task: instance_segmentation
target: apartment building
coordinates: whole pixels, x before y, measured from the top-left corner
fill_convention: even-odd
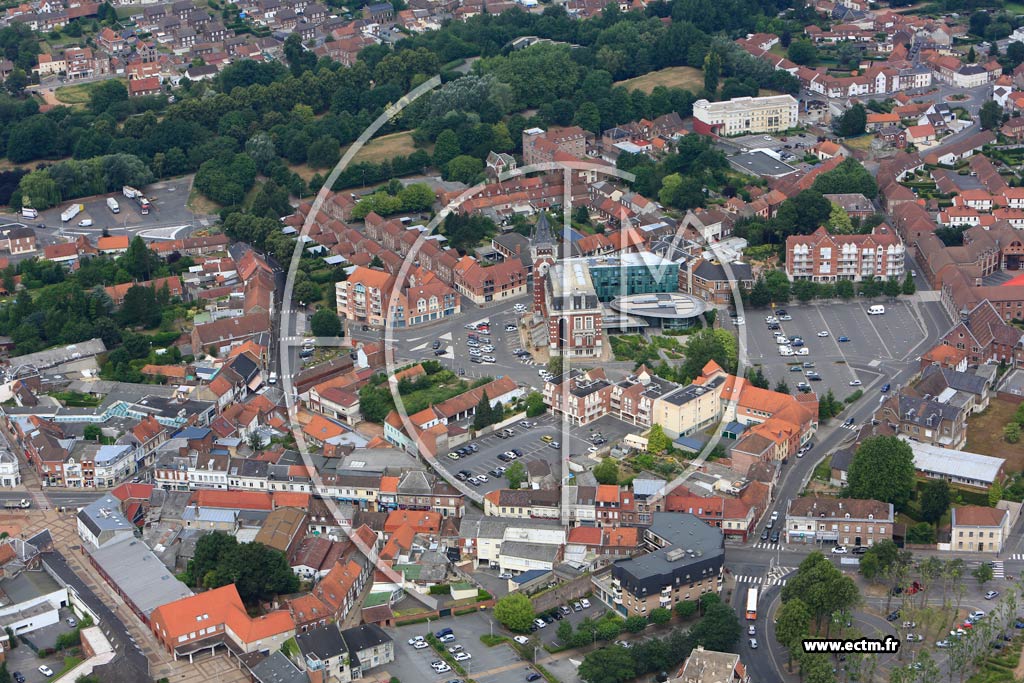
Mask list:
[[[597,368],[586,372],[576,369],[545,382],[543,392],[545,404],[549,406],[553,414],[576,425],[585,425],[608,414],[613,386],[607,379],[603,369]]]
[[[817,282],[853,281],[899,279],[904,278],[905,248],[898,234],[886,225],[878,225],[869,235],[831,235],[823,226],[810,235],[794,235],[787,238],[786,274],[790,280],[809,280]]]
[[[385,272],[357,265],[347,280],[336,283],[336,305],[339,316],[346,320],[380,327],[384,325],[390,312],[392,323],[395,327],[412,326],[456,315],[461,311],[459,294],[436,277],[428,277],[422,282],[399,288],[395,277]]]
[[[807,497],[790,500],[785,519],[785,531],[787,542],[808,544],[827,543],[848,546],[870,546],[882,540],[892,540],[895,513],[893,504],[871,500]]]
[[[1008,537],[1010,529],[1010,515],[1007,510],[977,506],[964,506],[951,510],[951,550],[987,553],[1000,553]]]
[[[961,449],[966,445],[967,431],[967,417],[970,412],[969,400],[957,392],[944,392],[935,397],[929,394],[916,396],[897,391],[885,399],[875,414],[875,419],[889,424],[897,433],[920,443],[954,449]]]
[[[592,580],[597,598],[623,616],[646,615],[656,608],[671,608],[682,600],[696,600],[706,593],[718,593],[724,559],[724,537],[721,530],[709,526],[690,513],[654,513],[651,525],[643,530],[642,546],[648,553],[616,562],[609,573],[595,575]]]
[[[791,94],[765,97],[742,97],[720,102],[710,102],[704,98],[693,103],[694,131],[702,134],[725,135],[735,135],[747,133],[767,133],[783,131],[798,125],[798,102]]]

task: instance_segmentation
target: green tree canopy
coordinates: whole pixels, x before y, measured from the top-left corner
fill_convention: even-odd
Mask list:
[[[529,598],[521,593],[512,593],[498,600],[493,611],[495,619],[507,628],[516,632],[527,632],[535,616],[532,604]]]
[[[850,465],[848,479],[848,495],[854,498],[871,499],[892,503],[898,507],[905,505],[910,498],[914,485],[914,475],[913,452],[907,443],[894,436],[878,436],[864,440],[858,448]]]

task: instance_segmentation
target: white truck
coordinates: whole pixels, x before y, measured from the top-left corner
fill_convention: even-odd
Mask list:
[[[84,204],[73,204],[61,214],[61,218],[62,222],[67,222],[71,220],[81,212],[84,208]]]
[[[27,499],[22,499],[20,500],[9,500],[4,502],[4,507],[7,509],[27,509],[31,506],[31,502]]]
[[[31,207],[22,207],[21,212],[21,216],[27,218],[34,219],[38,217],[38,211]]]
[[[118,214],[120,210],[119,204],[115,198],[111,197],[106,199],[106,204],[109,210],[114,214]]]
[[[140,214],[145,215],[149,213],[150,203],[142,191],[130,186],[123,186],[122,192],[124,196],[137,202],[140,208]]]

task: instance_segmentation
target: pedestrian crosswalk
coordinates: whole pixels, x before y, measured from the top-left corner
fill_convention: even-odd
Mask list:
[[[777,549],[779,545],[778,543],[764,542],[759,542],[754,545],[754,549],[769,549],[773,550]]]
[[[992,561],[993,578],[997,579],[1001,579],[1005,578],[1005,572],[1004,565],[1003,561],[997,561]]]
[[[1024,561],[1024,554],[1014,554],[1010,555],[1009,559],[1015,561]]]
[[[845,429],[853,431],[857,431],[860,427],[860,425],[856,424],[845,424],[841,425],[843,429]]]
[[[769,571],[766,576],[736,575],[735,579],[737,583],[745,583],[755,585],[762,585],[766,587],[777,586],[785,586],[787,582],[786,576],[795,571],[796,567],[775,567]]]

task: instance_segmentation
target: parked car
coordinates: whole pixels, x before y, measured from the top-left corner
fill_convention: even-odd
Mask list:
[[[41,665],[37,668],[39,672],[46,677],[52,677],[54,674],[53,670],[49,667],[45,665]]]
[[[998,591],[991,590],[987,592],[986,592],[985,596],[984,596],[986,600],[991,600],[995,598],[999,595]]]
[[[591,605],[591,604],[588,599],[584,598],[580,599],[580,603],[583,609],[589,609]]]
[[[536,672],[532,672],[526,676],[526,681],[531,682],[536,681],[542,678],[541,674]]]
[[[547,624],[544,620],[540,618],[536,618],[533,623],[533,624],[537,626],[538,629],[545,628],[546,628]]]
[[[523,645],[528,644],[530,638],[520,635],[512,637],[515,642]]]

